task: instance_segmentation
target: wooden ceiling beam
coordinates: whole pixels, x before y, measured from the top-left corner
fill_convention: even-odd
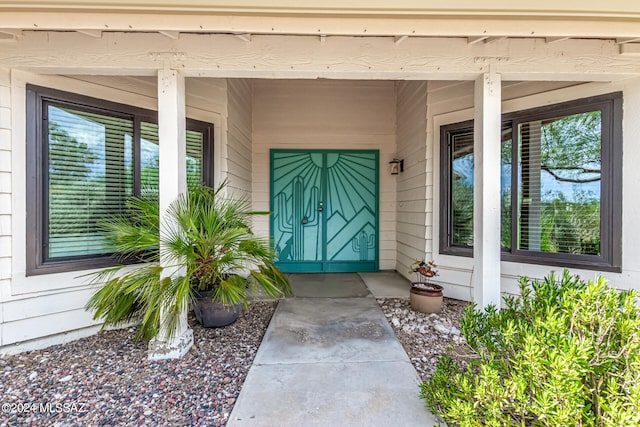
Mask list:
[[[101,30],[87,29],[78,29],[77,32],[84,35],[94,38],[101,38],[103,33]]]
[[[236,37],[243,41],[247,42],[251,42],[252,38],[252,34],[247,33],[245,34],[234,34]]]
[[[467,37],[467,43],[468,45],[472,45],[483,42],[489,38],[488,36],[479,36],[475,37]]]
[[[179,39],[180,35],[180,32],[176,31],[174,31],[161,30],[159,33],[171,39],[175,40]]]

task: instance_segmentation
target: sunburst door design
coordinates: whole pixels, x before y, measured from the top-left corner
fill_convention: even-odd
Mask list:
[[[279,254],[278,266],[285,271],[375,271],[378,267],[378,153],[374,151],[327,151],[319,150],[309,151],[271,150],[271,183],[272,235]]]

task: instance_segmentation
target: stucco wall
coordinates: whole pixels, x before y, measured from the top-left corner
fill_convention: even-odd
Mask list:
[[[49,76],[13,71],[10,79],[8,71],[0,71],[0,305],[0,352],[13,352],[61,342],[94,333],[99,326],[83,308],[93,291],[86,284],[86,278],[78,277],[89,272],[81,271],[25,277],[26,256],[25,239],[26,232],[25,175],[25,85],[29,83],[151,109],[157,110],[157,93],[155,78],[78,76],[72,77]],[[216,143],[225,144],[226,136],[219,131],[226,128],[226,81],[218,79],[187,79],[187,117],[214,123]]]
[[[395,269],[396,243],[395,223],[396,217],[396,178],[389,174],[388,163],[396,154],[395,130],[395,83],[388,81],[271,80],[254,80],[253,130],[253,181],[254,209],[259,210],[268,210],[270,201],[269,186],[269,149],[274,148],[330,149],[380,149],[380,269]],[[256,230],[265,236],[269,234],[269,218],[258,218],[256,222]]]
[[[640,230],[635,224],[640,216],[640,199],[634,194],[640,183],[640,170],[634,166],[635,160],[640,158],[640,126],[636,118],[640,112],[640,80],[636,79],[624,82],[579,84],[558,82],[503,82],[502,105],[503,113],[522,110],[622,90],[624,99],[623,126],[623,244],[622,273],[599,272],[591,270],[571,269],[571,272],[585,278],[592,278],[600,273],[620,289],[640,288],[640,247],[636,242],[640,241]],[[427,180],[426,186],[433,188],[434,201],[433,222],[433,238],[426,238],[427,251],[431,249],[440,272],[439,281],[445,285],[445,295],[467,300],[471,299],[473,294],[471,286],[474,261],[470,258],[438,255],[438,236],[440,223],[438,210],[439,200],[439,127],[443,125],[473,119],[473,82],[448,82],[430,81],[428,85],[428,124],[427,147],[433,150],[434,172]],[[501,292],[517,293],[517,278],[521,276],[543,278],[550,270],[561,271],[561,267],[505,262],[501,262]]]

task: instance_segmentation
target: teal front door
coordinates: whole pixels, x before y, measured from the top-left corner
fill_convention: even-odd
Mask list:
[[[377,271],[379,247],[378,224],[378,151],[346,150],[283,150],[273,149],[270,154],[271,170],[271,222],[272,238],[278,252],[278,267],[284,272],[354,272]]]

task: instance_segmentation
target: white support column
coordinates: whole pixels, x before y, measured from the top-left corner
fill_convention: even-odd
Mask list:
[[[488,73],[479,77],[475,83],[474,153],[474,272],[473,276],[474,298],[480,309],[492,304],[500,308],[500,264],[501,246],[500,242],[501,188],[501,80],[499,74]]]
[[[165,68],[158,72],[159,177],[160,229],[161,236],[165,231],[168,225],[164,216],[170,203],[175,200],[177,196],[187,191],[186,176],[186,135],[185,78],[178,71]],[[193,331],[188,327],[187,318],[187,311],[188,307],[184,307],[181,314],[178,328],[173,336],[169,337],[165,330],[161,330],[158,336],[149,343],[148,358],[152,360],[180,358],[193,346]],[[165,267],[168,261],[161,256],[160,262]],[[164,277],[168,275],[165,269]]]

